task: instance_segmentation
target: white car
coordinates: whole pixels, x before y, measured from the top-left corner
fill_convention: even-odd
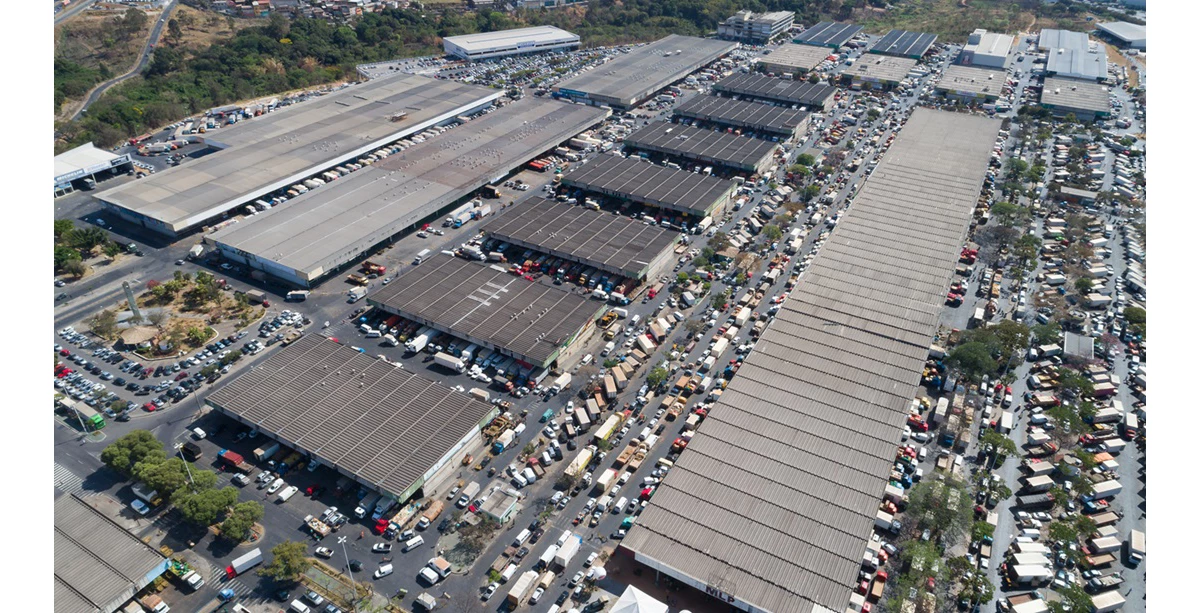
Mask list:
[[[150,510],[149,506],[140,499],[134,499],[129,505],[140,515],[147,515]]]
[[[540,597],[544,594],[545,590],[543,587],[539,586],[530,597],[530,604],[535,604],[539,601]]]
[[[493,582],[488,585],[483,594],[482,598],[485,602],[496,592],[500,584],[496,582]]]
[[[267,494],[273,494],[285,485],[284,479],[278,478],[267,488]]]
[[[599,552],[592,552],[587,558],[585,562],[585,566],[591,566],[599,556]]]

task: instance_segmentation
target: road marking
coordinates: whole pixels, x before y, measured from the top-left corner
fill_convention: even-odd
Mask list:
[[[78,494],[83,492],[83,479],[79,477],[62,465],[55,463],[54,468],[54,486],[64,492],[71,494]]]
[[[224,580],[220,589],[232,589],[238,597],[246,598],[253,593],[252,589],[241,582],[237,578]]]

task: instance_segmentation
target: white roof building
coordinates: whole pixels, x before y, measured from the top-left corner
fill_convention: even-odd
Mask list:
[[[1100,32],[1108,35],[1123,45],[1132,48],[1142,50],[1146,50],[1146,26],[1125,22],[1112,22],[1100,24],[1096,27]]]
[[[611,609],[612,613],[667,613],[668,609],[667,605],[632,586],[628,586]]]
[[[995,33],[990,33],[983,29],[977,29],[969,36],[968,41],[960,53],[959,60],[963,65],[1005,68],[1007,65],[1014,38],[1010,35]]]
[[[448,37],[443,39],[444,50],[447,54],[468,60],[473,60],[578,47],[580,43],[579,36],[552,26],[533,27]]]

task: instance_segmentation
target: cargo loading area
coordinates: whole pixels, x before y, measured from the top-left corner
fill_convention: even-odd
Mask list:
[[[997,120],[918,108],[825,245],[706,419],[618,550],[644,565],[707,593],[716,588],[737,609],[772,611],[849,610],[847,585],[855,583],[896,453],[896,448],[944,302],[946,280],[951,276],[987,172],[991,143],[1001,126]]]
[[[708,95],[699,95],[691,97],[673,110],[675,118],[685,118],[714,124],[721,128],[735,128],[737,133],[752,136],[759,136],[763,138],[789,140],[806,133],[809,122],[809,113],[802,111],[755,102],[737,100]]]
[[[248,202],[399,139],[487,106],[500,97],[502,92],[445,80],[438,80],[412,75],[398,75],[374,80],[319,97],[198,138],[217,151],[185,164],[96,195],[106,210],[152,231],[171,236],[182,233],[219,218]]]
[[[241,422],[253,426],[268,437],[310,455],[323,464],[402,501],[417,491],[440,467],[479,438],[481,429],[498,411],[493,406],[321,336],[310,333],[271,356],[262,366],[246,373],[207,397],[209,405]]]
[[[832,108],[837,88],[827,84],[812,84],[805,81],[798,81],[774,78],[763,75],[746,73],[733,75],[722,80],[712,86],[712,92],[733,96],[743,96],[754,99],[782,104],[803,106],[813,111],[826,111]]]
[[[698,220],[707,216],[722,215],[736,185],[731,181],[652,164],[637,158],[624,158],[617,156],[599,156],[587,164],[576,168],[565,174],[562,182],[564,186],[628,201],[640,203],[691,216]]]
[[[508,209],[483,226],[482,230],[489,240],[499,243],[510,243],[504,254],[511,259],[517,247],[531,249],[606,272],[642,281],[655,277],[672,262],[672,246],[678,239],[679,234],[621,216],[539,198],[533,198]]]
[[[676,35],[670,35],[655,42],[639,47],[609,62],[556,85],[554,90],[557,94],[574,99],[624,110],[632,108],[660,90],[736,49],[738,43]]]
[[[535,366],[545,367],[566,356],[581,343],[575,342],[605,304],[546,283],[533,282],[512,274],[504,267],[484,264],[439,254],[402,274],[367,299],[368,303],[386,312],[429,326],[489,349],[495,349]]]
[[[717,165],[726,169],[754,174],[762,173],[771,163],[777,146],[768,141],[677,124],[673,125],[656,124],[645,127],[627,136],[624,143],[627,148],[655,152],[679,158],[703,165]]]
[[[289,284],[306,287],[351,262],[378,244],[469,197],[476,190],[500,179],[518,167],[607,117],[608,110],[544,99],[526,98],[450,130],[442,135],[389,156],[346,177],[289,201],[285,206],[254,216],[208,237],[228,259],[243,262]]]

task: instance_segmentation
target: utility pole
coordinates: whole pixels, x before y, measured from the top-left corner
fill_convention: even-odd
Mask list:
[[[183,460],[183,463],[194,493],[196,492],[194,480],[190,472],[190,468],[189,464],[187,460],[182,453],[183,443],[178,443],[174,446],[178,454],[179,453],[181,460]]]
[[[357,606],[357,590],[353,575],[353,571],[350,565],[350,560],[345,545],[347,538],[344,536],[338,536],[338,542],[342,547],[344,556],[346,557],[347,563],[346,567],[351,581],[351,587],[352,591],[351,604],[354,609],[354,613],[358,613]]]

